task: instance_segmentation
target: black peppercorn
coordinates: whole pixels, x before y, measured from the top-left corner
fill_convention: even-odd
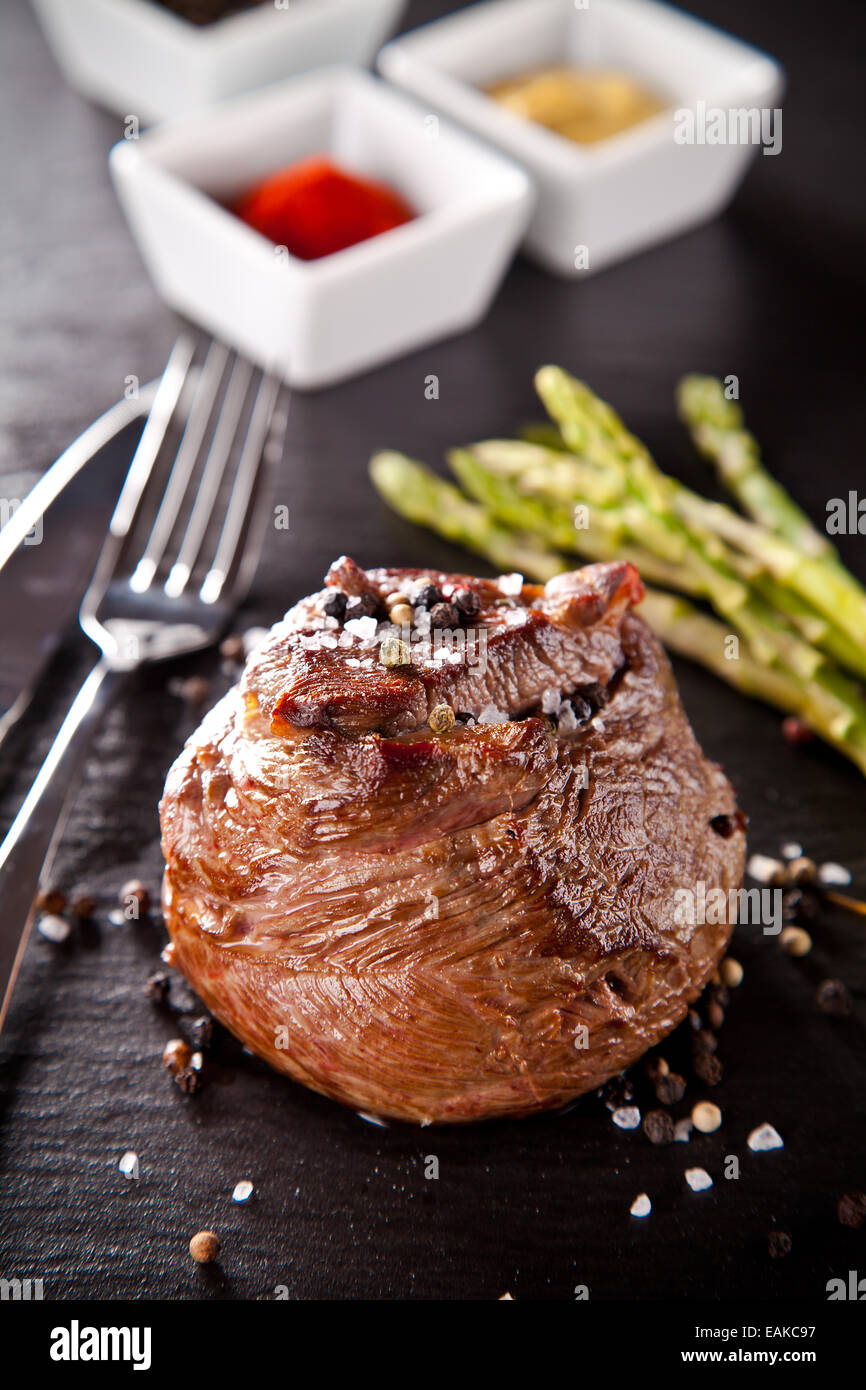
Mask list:
[[[335,590],[328,594],[324,602],[324,611],[327,616],[335,618],[339,621],[343,620],[345,614],[348,601],[346,594],[339,590]]]
[[[715,1001],[711,1001],[706,1008],[707,1020],[711,1028],[717,1031],[721,1028],[724,1022],[725,1015],[724,1010],[719,1003]]]
[[[735,816],[727,813],[722,813],[712,817],[709,821],[710,828],[717,834],[725,839],[730,838],[738,827],[737,821]]]
[[[844,1017],[851,1013],[853,1006],[853,1000],[849,988],[839,979],[826,979],[818,988],[816,996],[820,1008],[829,1015],[835,1017]]]
[[[708,997],[710,1001],[719,1005],[722,1009],[726,1009],[730,1003],[730,994],[723,984],[712,984],[708,991]]]
[[[365,593],[349,600],[346,605],[345,612],[345,622],[366,617],[374,617],[378,614],[379,602],[373,594]]]
[[[37,911],[51,915],[61,915],[66,907],[66,896],[62,891],[53,888],[41,889],[35,900],[35,906]]]
[[[173,1073],[173,1080],[185,1094],[193,1094],[199,1091],[204,1083],[201,1071],[189,1066],[185,1066]]]
[[[192,1045],[197,1048],[207,1048],[212,1041],[214,1028],[214,1020],[208,1015],[203,1015],[194,1019],[186,1026],[184,1030]]]
[[[780,1230],[772,1230],[768,1236],[768,1251],[771,1258],[782,1258],[790,1253],[792,1246],[792,1241],[791,1237],[787,1232]]]
[[[426,583],[420,585],[413,597],[415,606],[420,606],[427,609],[431,609],[436,605],[444,602],[444,595],[439,587],[431,583]]]
[[[632,1102],[634,1097],[634,1089],[630,1080],[625,1075],[619,1075],[611,1078],[601,1087],[597,1093],[608,1111],[613,1111]]]
[[[682,1076],[676,1073],[670,1072],[655,1079],[655,1094],[660,1103],[664,1105],[672,1105],[678,1103],[685,1093],[686,1085]]]
[[[666,1111],[655,1110],[647,1113],[643,1119],[642,1128],[647,1137],[653,1144],[665,1144],[673,1142],[675,1130],[673,1121]]]
[[[170,987],[170,977],[166,972],[158,971],[150,975],[146,981],[145,990],[146,996],[155,1003],[161,1004],[167,1000]]]
[[[464,619],[473,619],[480,613],[481,603],[479,596],[474,590],[467,588],[459,588],[453,593],[451,601]]]
[[[783,892],[782,897],[782,906],[783,920],[788,923],[793,922],[810,925],[815,923],[820,918],[820,905],[818,897],[815,893],[801,887],[797,887]]]
[[[608,695],[606,690],[599,682],[593,682],[589,684],[581,687],[577,694],[588,702],[593,712],[597,712],[607,703]]]
[[[717,1056],[710,1052],[698,1051],[694,1056],[692,1066],[696,1077],[707,1085],[712,1086],[718,1085],[723,1077],[723,1067]]]
[[[452,603],[438,602],[430,610],[431,627],[441,629],[455,628],[459,625],[460,617],[458,610]]]

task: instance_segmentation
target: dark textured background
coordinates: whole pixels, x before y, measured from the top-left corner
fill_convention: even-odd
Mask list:
[[[60,878],[100,893],[99,919],[60,950],[33,938],[2,1044],[0,1276],[44,1277],[46,1298],[269,1298],[281,1283],[296,1297],[568,1298],[584,1283],[593,1298],[823,1298],[826,1279],[863,1265],[865,1235],[838,1225],[834,1208],[842,1190],[862,1186],[866,953],[862,921],[825,917],[808,958],[793,962],[753,929],[742,930],[735,948],[747,971],[722,1033],[724,1128],[687,1146],[654,1149],[640,1133],[620,1134],[594,1099],[561,1116],[448,1131],[376,1128],[271,1073],[227,1042],[210,1086],[188,1099],[165,1080],[158,1054],[176,1028],[141,992],[164,938],[158,923],[110,926],[106,915],[119,885],[132,872],[159,883],[156,805],[166,768],[196,721],[167,687],[176,670],[151,670],[112,709],[92,750],[61,855]],[[530,372],[543,360],[562,361],[612,399],[667,467],[706,489],[709,480],[674,420],[671,395],[677,377],[688,368],[738,374],[746,410],[773,467],[820,520],[828,497],[862,484],[863,277],[862,76],[864,13],[856,0],[828,0],[819,11],[778,0],[702,0],[692,8],[774,53],[789,71],[782,156],[758,159],[732,209],[718,222],[580,284],[563,284],[518,261],[481,328],[328,392],[294,399],[279,498],[291,507],[292,530],[275,534],[243,622],[274,620],[345,550],[364,563],[465,563],[462,555],[388,516],[366,484],[366,458],[386,443],[433,460],[452,442],[510,430],[535,415]],[[157,374],[175,328],[147,282],[110,190],[104,162],[120,122],[80,100],[63,85],[23,0],[4,0],[0,22],[0,129],[4,143],[3,318],[0,340],[0,473],[38,472],[123,389],[125,376]],[[864,783],[852,768],[821,748],[790,751],[772,712],[743,700],[688,663],[676,663],[684,701],[707,752],[725,763],[751,819],[751,847],[771,851],[788,836],[850,865],[866,893]],[[72,632],[0,766],[0,810],[10,819],[89,656]],[[71,492],[38,559],[68,575],[93,549],[124,454],[114,451]],[[825,975],[843,976],[857,997],[854,1017],[832,1021],[815,1007],[814,988]],[[219,1230],[225,1246],[220,1268],[194,1269],[185,1247],[199,1227]],[[750,1156],[744,1137],[766,1118],[786,1137],[783,1152]],[[681,1173],[698,1162],[718,1178],[711,1193],[689,1194]],[[793,1234],[787,1260],[769,1260],[766,1235],[775,1223]],[[125,1182],[116,1164],[127,1147],[140,1154],[141,1180]],[[644,1189],[655,1205],[648,1222],[630,1221],[628,1205]],[[229,1201],[234,1182],[249,1176],[257,1196],[243,1208]],[[449,7],[416,0],[406,21],[412,25]],[[866,579],[862,539],[842,545],[850,564]],[[723,1155],[741,1155],[740,1181],[721,1180]],[[427,373],[440,375],[441,400],[424,401]],[[440,1157],[440,1181],[425,1181],[423,1158]],[[183,668],[212,672],[216,694],[223,678],[208,659]],[[0,596],[13,642],[8,580]]]

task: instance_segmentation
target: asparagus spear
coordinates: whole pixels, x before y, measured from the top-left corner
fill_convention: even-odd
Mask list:
[[[752,582],[757,590],[769,604],[787,617],[808,642],[819,648],[832,658],[844,669],[862,678],[866,677],[866,649],[860,647],[845,633],[832,624],[810,604],[759,569],[753,574]]]
[[[726,610],[719,584],[708,582],[706,572],[693,563],[675,564],[665,559],[664,540],[659,554],[636,547],[623,547],[615,530],[605,545],[603,528],[599,542],[599,523],[606,515],[603,509],[593,509],[590,533],[595,538],[590,547],[577,540],[563,502],[541,502],[536,495],[525,496],[513,480],[514,453],[510,450],[503,459],[500,445],[492,441],[469,450],[454,450],[448,460],[465,488],[506,525],[521,524],[558,549],[578,550],[594,559],[629,558],[649,580],[709,598],[729,623],[738,606]],[[786,619],[754,594],[740,609],[740,626],[733,628],[748,641],[755,659],[789,670],[794,677],[808,683],[814,701],[820,688],[823,692],[822,720],[825,728],[832,727],[838,737],[859,728],[866,738],[866,704],[858,688],[786,623]],[[568,478],[562,474],[550,491],[557,499],[568,497]],[[505,478],[496,469],[497,461],[503,461]],[[637,521],[634,533],[645,535]]]
[[[722,382],[710,376],[690,375],[683,378],[677,387],[676,398],[680,416],[689,429],[698,450],[715,464],[720,481],[737,499],[747,515],[811,556],[838,559],[835,549],[825,535],[818,531],[781,484],[777,482],[763,465],[757,440],[745,427],[743,412],[738,403],[726,397]]]
[[[840,749],[866,774],[866,739],[856,718],[845,712],[844,705],[820,685],[799,678],[789,670],[771,669],[757,659],[741,635],[739,658],[728,661],[725,655],[730,632],[724,625],[698,611],[685,600],[649,588],[640,610],[649,624],[671,649],[699,662],[741,690],[804,718],[820,735]],[[375,455],[370,466],[372,479],[385,500],[401,515],[479,553],[503,570],[516,569],[541,583],[570,566],[563,555],[498,523],[486,507],[466,501],[457,489],[421,465],[393,451]]]
[[[680,520],[660,495],[667,480],[660,473],[662,488],[650,487],[651,501],[646,490],[611,447],[593,434],[591,422],[584,422],[583,441],[592,454],[591,466],[620,480],[620,490],[628,488],[624,503],[607,511],[593,508],[590,514],[590,531],[621,523],[634,546],[651,553],[669,572],[659,581],[708,599],[719,613],[748,636],[756,655],[766,662],[782,659],[804,677],[815,677],[822,667],[822,656],[800,638],[796,630],[779,622],[776,614],[755,594],[739,568],[729,563],[727,548],[710,532],[699,537]],[[513,464],[522,451],[537,462],[550,461],[546,478],[541,467],[523,473],[520,490],[541,492],[545,500],[571,504],[584,500],[582,492],[588,464],[580,459],[524,444],[506,454],[495,440],[474,447],[475,460],[508,475],[514,472]],[[528,511],[523,523],[560,547],[563,539],[545,531],[544,519]],[[558,379],[552,381],[554,391],[571,390],[572,381],[556,369]],[[514,502],[509,513],[499,513],[501,520],[512,523],[520,516],[520,507]],[[480,499],[494,507],[498,499],[489,491]],[[749,578],[754,566],[748,561]],[[642,448],[635,440],[635,451]],[[866,704],[862,711],[866,723]]]
[[[676,512],[689,527],[697,526],[711,530],[727,542],[762,562],[775,580],[795,592],[825,615],[829,621],[846,633],[855,644],[866,646],[866,591],[840,563],[803,554],[787,540],[740,516],[724,505],[705,499],[678,485],[675,500]]]
[[[650,581],[692,595],[706,595],[719,587],[717,577],[710,580],[688,563],[689,545],[627,502],[619,507],[614,499],[622,498],[622,485],[610,476],[612,472],[578,460],[574,455],[523,441],[488,440],[449,454],[449,461],[465,491],[494,510],[501,521],[530,529],[564,550],[594,559],[629,558]],[[800,596],[766,574],[758,560],[730,549],[712,535],[704,537],[704,544],[727,563],[739,580],[753,587],[757,594],[787,619],[810,646],[819,647],[846,669],[866,677],[866,652]],[[571,520],[576,503],[584,503],[586,528],[576,533]],[[817,667],[818,658],[801,654],[810,669]],[[740,600],[739,589],[727,594],[731,604]],[[641,539],[652,543],[652,550],[639,543]],[[717,601],[726,597],[719,590]]]
[[[544,582],[567,566],[561,557],[534,537],[500,525],[489,511],[468,501],[456,487],[422,465],[394,451],[381,451],[370,462],[370,477],[380,493],[398,514],[482,555],[503,571],[530,574]]]
[[[866,776],[866,737],[859,727],[840,722],[838,710],[822,688],[800,681],[789,672],[768,667],[755,659],[746,642],[741,640],[739,654],[734,660],[726,656],[729,635],[725,627],[716,620],[707,616],[684,599],[648,588],[638,611],[663,643],[672,650],[703,665],[740,691],[800,717],[823,738],[850,759]]]
[[[700,593],[700,587],[695,581],[690,588],[690,577],[680,566],[658,557],[646,548],[628,544],[624,538],[627,533],[619,514],[594,507],[589,513],[589,524],[586,528],[576,525],[574,510],[575,496],[557,484],[545,497],[543,489],[543,475],[539,476],[539,491],[525,489],[526,475],[518,483],[500,473],[493,465],[500,442],[491,441],[468,448],[449,451],[448,461],[458,480],[474,500],[487,507],[497,520],[509,526],[522,526],[560,550],[579,555],[592,561],[628,560],[639,569],[643,577],[656,583]]]
[[[588,387],[556,367],[544,367],[536,375],[536,385],[544,403],[560,429],[567,446],[585,457],[625,468],[630,484],[653,515],[674,513],[697,548],[722,577],[730,565],[721,563],[717,552],[711,546],[713,536],[744,552],[764,565],[772,577],[810,603],[856,644],[866,648],[866,592],[840,564],[806,555],[788,541],[743,518],[723,505],[706,501],[658,469],[645,447],[630,433],[610,406],[596,397]]]

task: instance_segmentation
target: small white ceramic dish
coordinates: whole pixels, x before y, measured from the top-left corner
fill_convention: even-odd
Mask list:
[[[168,303],[296,387],[313,388],[330,384],[435,340],[469,328],[483,316],[524,233],[535,202],[531,183],[519,167],[444,121],[431,125],[422,107],[369,74],[350,68],[331,68],[300,77],[114,146],[110,162],[116,189],[155,285]],[[299,261],[242,222],[223,205],[270,173],[314,154],[326,154],[350,172],[381,181],[397,190],[419,214],[409,223],[317,261]]]
[[[527,236],[526,251],[548,268],[565,276],[590,273],[715,215],[728,202],[756,149],[752,144],[677,143],[675,113],[703,102],[705,111],[774,107],[783,88],[781,68],[763,53],[670,6],[642,0],[487,0],[393,40],[379,55],[378,68],[391,81],[507,152],[528,170],[538,188],[538,206]],[[549,66],[612,68],[627,71],[669,103],[665,111],[613,137],[591,145],[579,145],[509,111],[484,93],[484,88],[518,74]]]
[[[31,0],[45,34],[65,78],[81,92],[124,117],[135,114],[143,125],[202,109],[222,99],[329,63],[369,64],[386,36],[396,27],[406,0],[289,0],[284,4],[272,0],[206,25],[195,25],[151,0]]]

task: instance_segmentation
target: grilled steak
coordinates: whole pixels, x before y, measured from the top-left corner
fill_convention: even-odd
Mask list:
[[[539,587],[428,571],[363,570],[345,557],[331,568],[323,591],[297,604],[249,659],[240,683],[209,713],[170,771],[161,808],[165,860],[164,908],[174,962],[217,1016],[255,1052],[306,1085],[364,1111],[426,1123],[466,1121],[560,1106],[630,1064],[679,1022],[722,956],[731,930],[727,922],[689,922],[677,890],[737,888],[745,859],[743,821],[723,772],[704,758],[685,717],[665,654],[632,609],[642,596],[638,573],[627,563],[588,566]],[[414,623],[394,632],[383,601],[398,590],[414,604]]]

